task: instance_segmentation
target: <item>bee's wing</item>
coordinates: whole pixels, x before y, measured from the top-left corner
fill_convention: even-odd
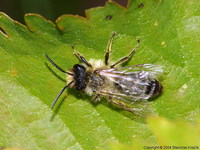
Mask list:
[[[151,81],[152,80],[156,79],[163,71],[162,66],[155,65],[151,64],[141,64],[143,65],[138,65],[126,67],[121,67],[109,69],[102,70],[100,71],[100,75],[104,77],[105,81],[105,83],[102,87],[97,90],[97,94],[115,99],[118,101],[123,101],[128,104],[133,104],[134,107],[130,107],[130,109],[135,110],[147,110],[149,109],[144,109],[142,108],[147,108],[147,105],[149,108],[150,102],[146,100],[149,99],[152,95],[148,93],[147,94],[147,89]]]
[[[163,71],[161,66],[150,64],[141,64],[143,65],[138,65],[126,67],[122,67],[109,69],[102,70],[100,71],[100,75],[104,76],[105,80],[105,84],[100,88],[99,88],[97,92],[101,95],[108,96],[112,95],[114,98],[125,101],[129,103],[134,103],[137,101],[143,101],[150,98],[152,95],[148,94],[146,91],[149,85],[151,79],[154,79],[162,73]]]
[[[102,70],[100,71],[100,75],[104,76],[105,80],[105,85],[100,89],[98,91],[105,94],[107,93],[111,94],[118,99],[120,99],[126,101],[130,103],[134,103],[136,101],[147,99],[148,99],[153,95],[146,93],[146,91],[149,85],[150,81],[151,80],[156,79],[163,71],[161,66],[150,64],[141,64],[143,65],[138,65],[126,67],[122,67],[109,69]]]
[[[157,115],[155,114],[155,110],[152,106],[152,102],[148,101],[144,99],[141,101],[135,101],[133,105],[133,103],[126,103],[131,101],[127,101],[127,97],[119,97],[118,94],[107,91],[108,92],[102,91],[98,91],[97,93],[104,96],[112,98],[108,101],[115,105],[125,110],[133,113],[138,116],[142,117],[153,115]]]
[[[124,74],[135,74],[133,73],[144,71],[149,72],[149,74],[152,78],[156,78],[160,76],[163,72],[163,66],[152,64],[138,64],[140,65],[136,65],[125,67],[120,67],[104,70],[102,71],[109,73]]]

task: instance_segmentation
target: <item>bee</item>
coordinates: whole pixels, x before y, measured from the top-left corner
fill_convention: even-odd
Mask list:
[[[161,93],[162,89],[162,85],[156,78],[161,75],[163,71],[162,66],[151,64],[142,64],[125,67],[116,67],[119,65],[130,60],[138,48],[140,44],[140,40],[137,40],[137,44],[135,48],[131,50],[131,51],[127,56],[123,57],[114,63],[109,63],[110,54],[113,41],[113,37],[117,34],[113,32],[108,42],[104,60],[99,60],[91,59],[87,62],[86,58],[75,50],[74,46],[72,46],[74,53],[77,57],[82,63],[80,64],[76,64],[69,71],[65,71],[62,69],[46,54],[46,58],[58,69],[63,73],[67,74],[67,83],[57,96],[52,104],[52,108],[53,108],[61,94],[65,91],[66,88],[73,88],[79,91],[85,92],[92,97],[91,102],[99,102],[102,98],[106,98],[107,101],[125,110],[133,113],[138,114],[146,109],[150,102],[148,99],[155,97]]]

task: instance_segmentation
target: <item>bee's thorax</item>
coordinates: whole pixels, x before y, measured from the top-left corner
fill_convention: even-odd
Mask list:
[[[99,74],[100,70],[94,70],[88,77],[87,87],[86,87],[85,91],[88,95],[92,95],[94,93],[92,92],[97,92],[99,88],[101,88],[105,83],[105,77],[101,75],[100,76],[100,72]]]

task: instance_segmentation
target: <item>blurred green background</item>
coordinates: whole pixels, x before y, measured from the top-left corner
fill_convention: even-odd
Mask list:
[[[85,14],[84,10],[92,7],[103,6],[107,0],[0,0],[0,11],[1,11],[5,13],[13,19],[18,21],[22,23],[24,23],[24,14],[27,13],[37,13],[43,16],[49,20],[54,21],[60,16],[64,14],[69,14],[85,16]],[[118,3],[124,6],[126,6],[128,0],[114,0]]]

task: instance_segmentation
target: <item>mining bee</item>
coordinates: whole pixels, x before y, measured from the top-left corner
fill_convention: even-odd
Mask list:
[[[46,53],[46,58],[58,69],[63,73],[67,74],[67,83],[57,96],[52,104],[52,108],[53,108],[58,99],[67,87],[74,88],[79,91],[83,91],[93,98],[90,100],[93,102],[97,102],[101,100],[101,98],[106,98],[108,102],[109,102],[127,111],[137,114],[141,114],[142,111],[147,113],[150,111],[147,107],[151,102],[147,100],[156,96],[162,91],[162,86],[157,79],[158,76],[162,74],[163,71],[162,66],[151,64],[142,64],[125,67],[115,67],[127,61],[131,58],[138,48],[140,44],[140,40],[137,40],[137,46],[126,56],[111,64],[109,60],[112,44],[113,38],[117,33],[113,32],[108,42],[107,49],[104,60],[99,60],[91,59],[87,61],[84,56],[77,52],[74,48],[74,46],[72,46],[74,53],[82,63],[80,64],[76,64],[69,71],[65,71],[62,69],[51,60]]]

